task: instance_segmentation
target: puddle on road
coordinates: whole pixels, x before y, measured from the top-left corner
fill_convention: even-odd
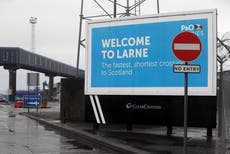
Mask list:
[[[71,144],[75,147],[72,149],[82,149],[89,150],[93,150],[94,148],[84,145],[80,143],[79,142],[79,141],[74,140],[76,141],[71,140],[70,141],[66,141],[66,142]]]
[[[79,149],[88,150],[92,150],[92,151],[96,149],[83,143],[76,138],[80,138],[78,136],[73,134],[73,133],[68,132],[59,130],[56,130],[48,126],[44,126],[43,124],[45,130],[51,131],[55,133],[57,135],[63,136],[63,139],[62,139],[60,144],[65,145],[66,143],[69,144],[73,145],[75,147],[70,148],[73,149]]]

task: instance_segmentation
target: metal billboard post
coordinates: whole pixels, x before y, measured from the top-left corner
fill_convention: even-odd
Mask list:
[[[99,116],[97,111],[94,99],[92,95],[88,96],[90,97],[91,104],[93,109],[96,120],[96,121],[99,125],[100,121]]]
[[[90,95],[90,98],[91,104],[93,108],[94,113],[96,120],[97,124],[102,124],[100,123],[105,124],[106,124],[103,112],[101,106],[99,99],[97,95]]]
[[[157,0],[157,13],[159,14],[160,13],[159,4],[159,0]]]
[[[77,69],[77,76],[78,78],[80,74],[79,73],[79,66],[80,54],[81,40],[82,42],[81,37],[82,27],[83,13],[83,6],[84,0],[82,0],[81,3],[81,11],[79,16],[80,16],[79,32],[78,38],[78,42],[77,55],[77,67],[76,65]]]

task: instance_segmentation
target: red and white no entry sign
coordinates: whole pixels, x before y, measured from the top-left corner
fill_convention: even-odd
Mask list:
[[[202,45],[200,40],[198,36],[190,32],[183,32],[179,34],[174,38],[174,39],[172,43],[172,49],[174,53],[175,56],[182,61],[189,62],[195,60],[200,54],[202,49]]]

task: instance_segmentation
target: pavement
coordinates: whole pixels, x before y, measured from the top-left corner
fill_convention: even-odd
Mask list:
[[[173,127],[173,133],[171,136],[167,136],[166,131],[167,133],[166,127],[155,126],[145,125],[134,125],[132,131],[126,131],[126,124],[113,124],[99,125],[98,129],[95,128],[93,123],[80,122],[68,123],[61,123],[59,118],[60,112],[60,104],[57,102],[49,102],[47,108],[38,109],[38,113],[35,109],[31,109],[28,113],[28,109],[20,108],[13,108],[12,105],[5,105],[4,109],[17,114],[22,114],[30,118],[38,121],[43,124],[48,125],[56,129],[60,129],[74,133],[82,139],[91,143],[97,145],[111,149],[117,153],[144,154],[152,153],[155,154],[183,154],[183,127]],[[187,154],[226,154],[230,153],[229,149],[226,145],[224,141],[220,140],[217,136],[217,130],[213,128],[213,137],[209,139],[206,135],[206,128],[188,128],[188,141]]]

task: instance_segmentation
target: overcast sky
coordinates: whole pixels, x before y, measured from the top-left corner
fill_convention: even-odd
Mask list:
[[[78,31],[79,24],[80,4],[81,0],[0,0],[0,47],[20,47],[30,51],[31,45],[31,25],[29,22],[30,17],[33,16],[38,18],[38,22],[36,25],[36,53],[46,56],[73,66],[76,66]],[[217,8],[218,13],[218,36],[221,37],[225,32],[230,31],[230,22],[229,18],[230,12],[230,0],[160,0],[160,13],[175,12],[207,9]],[[84,5],[84,15],[86,16],[103,14],[99,7],[91,0],[85,0]],[[156,6],[156,0],[147,0],[141,7],[141,15],[152,14],[157,13]],[[17,76],[17,89],[26,89],[26,71],[19,70]],[[1,67],[0,72],[1,79],[0,82],[0,90],[8,90],[8,72]],[[102,6],[106,8],[108,12],[113,13],[113,4],[105,0],[98,0]],[[84,69],[84,54],[81,54],[80,67]],[[126,5],[126,0],[117,0],[120,4]],[[48,79],[42,75],[41,82]],[[119,12],[123,12],[125,9],[119,9]],[[130,0],[131,5],[135,0]],[[83,49],[81,53],[85,53]],[[56,83],[59,79],[55,79]]]

